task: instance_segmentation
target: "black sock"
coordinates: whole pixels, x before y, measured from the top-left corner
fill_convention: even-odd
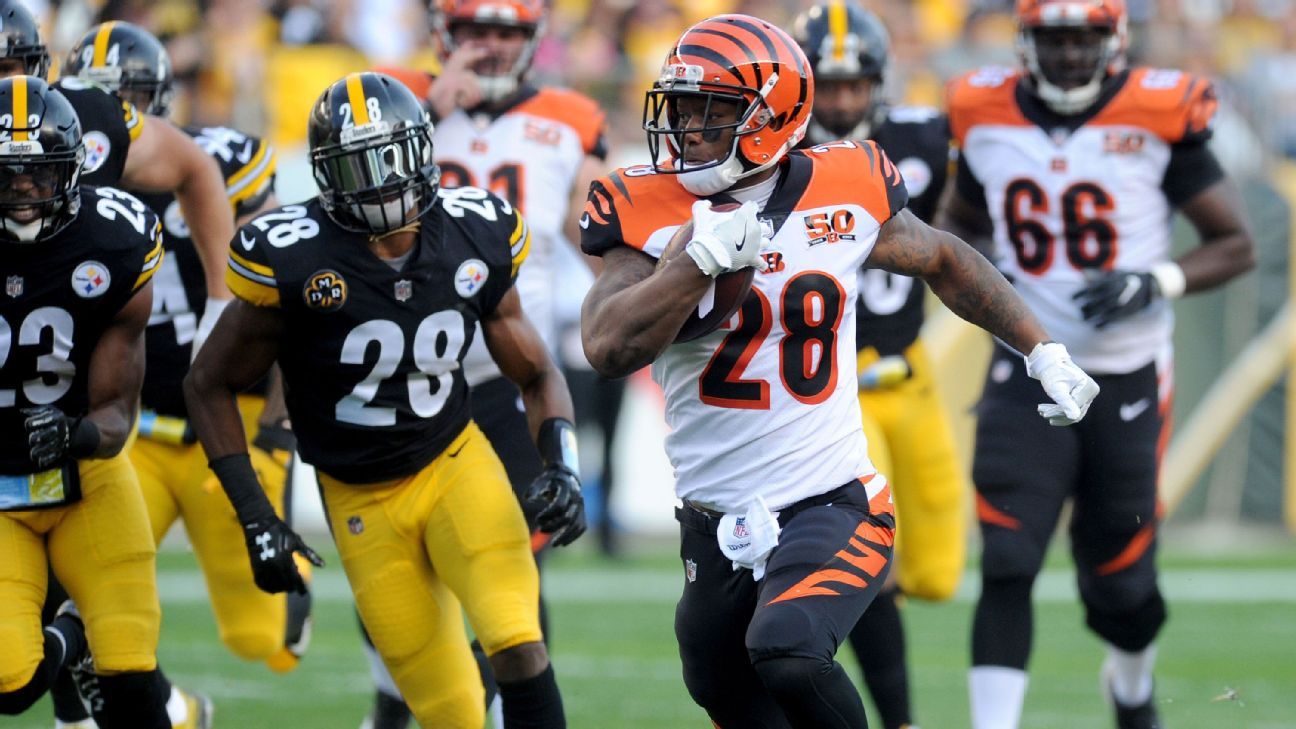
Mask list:
[[[566,723],[562,702],[552,665],[537,676],[517,682],[499,684],[499,693],[502,699],[505,729],[565,729]]]
[[[71,615],[64,615],[55,619],[45,629],[45,657],[49,661],[51,670],[57,672],[84,656],[87,648],[84,627],[81,620]]]
[[[974,613],[972,637],[972,666],[991,665],[1025,670],[1030,653],[1033,636],[1033,615],[1031,601],[1032,578],[997,578],[983,577],[981,594]]]
[[[87,711],[69,671],[64,670],[59,671],[50,687],[50,693],[54,708],[55,719],[66,723],[72,723],[84,721],[90,718],[90,713]]]
[[[172,729],[166,706],[170,695],[169,685],[156,668],[147,672],[135,672],[97,677],[104,701],[101,709],[95,712],[94,718],[100,729]]]
[[[849,640],[862,668],[865,683],[885,729],[896,729],[912,722],[903,625],[896,601],[896,590],[887,590],[880,593],[869,606],[849,635]]]

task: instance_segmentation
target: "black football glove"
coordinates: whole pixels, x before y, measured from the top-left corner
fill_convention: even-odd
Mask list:
[[[541,531],[551,535],[551,543],[555,546],[564,546],[572,542],[585,532],[587,526],[584,510],[584,501],[578,477],[572,470],[561,464],[555,463],[548,466],[529,486],[524,497],[527,502],[543,506],[537,516],[537,525]]]
[[[24,417],[23,426],[27,436],[30,460],[39,468],[49,468],[60,463],[67,457],[77,458],[89,456],[98,448],[100,435],[97,428],[85,418],[70,418],[58,407],[46,405],[20,410]]]
[[[307,587],[299,572],[293,554],[299,552],[316,567],[323,567],[323,560],[291,528],[274,514],[242,524],[255,584],[266,593],[294,592],[306,595]]]
[[[224,456],[210,461],[209,466],[220,482],[236,513],[243,528],[255,584],[263,591],[271,593],[290,591],[305,594],[307,589],[295,562],[294,553],[299,552],[315,566],[322,567],[325,563],[295,532],[276,515],[263,491],[246,452]]]
[[[1083,319],[1100,329],[1114,322],[1140,312],[1162,295],[1153,273],[1114,270],[1102,274],[1090,280],[1087,285],[1072,297],[1079,302]]]

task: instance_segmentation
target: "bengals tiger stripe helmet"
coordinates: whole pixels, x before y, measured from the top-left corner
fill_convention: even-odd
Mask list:
[[[814,93],[813,73],[804,52],[786,32],[763,20],[746,15],[734,14],[711,17],[689,28],[677,40],[666,57],[660,76],[646,95],[643,124],[654,164],[661,162],[661,141],[665,139],[671,161],[656,165],[659,172],[680,174],[680,183],[694,195],[710,195],[733,186],[739,180],[766,169],[777,163],[804,138],[810,118]],[[738,104],[738,117],[733,123],[711,124],[704,110],[702,126],[681,128],[676,125],[675,101],[684,96],[703,97],[708,107],[717,101]],[[684,135],[699,133],[708,139],[728,130],[732,132],[732,149],[722,158],[705,164],[685,167],[680,156]]]
[[[478,86],[485,101],[496,101],[506,98],[517,90],[530,67],[540,39],[544,35],[545,15],[545,0],[433,0],[431,8],[431,21],[433,29],[440,37],[444,53],[452,54],[457,46],[454,37],[455,28],[466,25],[486,25],[521,28],[529,33],[529,38],[511,69],[500,75],[489,76],[478,74]]]
[[[1059,114],[1075,114],[1089,107],[1098,97],[1104,80],[1122,69],[1127,41],[1127,14],[1124,0],[1018,0],[1015,13],[1018,25],[1017,50],[1029,78],[1028,88],[1047,105]],[[1092,37],[1086,44],[1057,37],[1040,39],[1061,30],[1090,30]]]

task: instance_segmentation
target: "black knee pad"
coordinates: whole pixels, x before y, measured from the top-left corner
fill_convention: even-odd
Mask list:
[[[1086,604],[1086,622],[1090,629],[1117,648],[1129,652],[1141,651],[1153,642],[1167,619],[1167,607],[1159,590],[1154,590],[1140,604],[1127,610],[1115,610]]]
[[[1033,578],[1041,568],[1045,553],[1045,545],[1041,545],[1023,530],[1011,530],[1003,528],[982,528],[983,546],[981,564],[982,575],[986,578]]]
[[[751,662],[793,654],[821,656],[830,661],[835,649],[828,634],[829,630],[823,617],[803,608],[797,600],[791,600],[757,611],[747,628],[744,641]]]
[[[146,672],[135,672],[97,677],[103,701],[102,705],[94,714],[94,719],[101,729],[172,729],[166,708],[170,692],[169,686],[158,669]]]
[[[755,662],[753,666],[768,690],[776,697],[797,695],[814,686],[819,678],[830,672],[833,668],[834,662],[799,656],[785,655],[778,657],[768,657]]]

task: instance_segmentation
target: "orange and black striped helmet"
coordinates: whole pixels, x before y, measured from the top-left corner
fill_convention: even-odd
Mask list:
[[[478,84],[484,100],[496,101],[507,97],[516,91],[529,70],[545,26],[546,10],[544,0],[433,0],[431,7],[431,24],[441,41],[443,53],[448,56],[456,50],[455,29],[462,26],[479,25],[519,28],[529,35],[518,56],[505,73],[489,76],[478,74]]]
[[[79,206],[79,178],[85,155],[79,119],[70,102],[41,78],[19,75],[0,80],[0,190],[7,191],[0,203],[0,242],[31,243],[51,238],[75,219]]]
[[[1018,26],[1017,50],[1030,81],[1026,86],[1049,106],[1061,114],[1075,114],[1088,108],[1098,97],[1103,81],[1123,68],[1127,39],[1127,13],[1124,0],[1017,0],[1015,13]],[[1055,34],[1074,34],[1078,32],[1089,38],[1082,43]]]
[[[644,125],[654,162],[660,162],[660,140],[665,137],[671,157],[678,157],[684,135],[694,133],[713,136],[732,129],[733,147],[728,156],[704,167],[719,166],[736,159],[743,167],[737,178],[752,174],[778,162],[804,137],[813,103],[814,84],[811,66],[798,44],[785,31],[761,19],[743,14],[718,15],[695,24],[682,34],[668,53],[661,75],[645,98]],[[702,126],[680,128],[675,124],[674,101],[682,96],[696,96],[739,104],[736,122],[712,125],[704,119]],[[683,168],[682,163],[659,166],[662,172],[694,171],[705,167]]]

